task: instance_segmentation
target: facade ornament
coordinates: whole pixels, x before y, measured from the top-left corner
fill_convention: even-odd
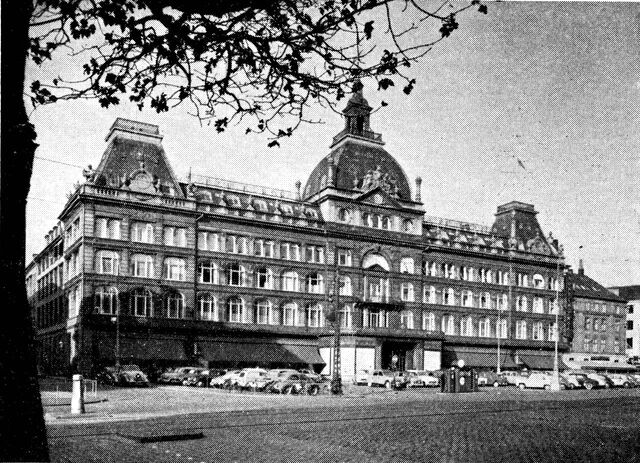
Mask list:
[[[399,196],[397,183],[397,179],[388,173],[383,172],[381,166],[377,165],[375,170],[370,168],[360,180],[355,172],[353,175],[353,188],[365,192],[378,187],[394,198],[398,198]]]
[[[83,169],[82,174],[88,184],[94,182],[95,178],[96,171],[93,169],[91,164],[90,164],[85,168]]]
[[[140,168],[141,170],[145,169],[145,160],[144,155],[142,152],[138,151],[137,155],[136,153],[136,158],[139,163]]]

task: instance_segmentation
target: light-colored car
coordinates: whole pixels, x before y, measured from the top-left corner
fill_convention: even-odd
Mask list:
[[[399,388],[406,387],[407,383],[407,378],[403,375],[398,375],[397,373],[390,370],[373,370],[369,376],[367,381],[367,385],[371,387],[375,385],[384,387],[388,389],[395,388]]]
[[[190,378],[194,377],[202,373],[206,369],[201,367],[179,367],[174,370],[166,372],[161,375],[158,380],[159,383],[174,384],[188,384]]]
[[[355,373],[353,380],[354,384],[359,385],[363,384],[367,384],[370,373],[371,375],[371,370],[365,370],[360,370]]]
[[[435,387],[439,386],[440,382],[438,378],[434,376],[432,372],[425,370],[408,370],[410,382],[408,387],[415,387],[419,386],[430,387]],[[418,381],[414,380],[415,377]]]
[[[618,387],[629,388],[634,387],[634,384],[626,374],[609,374],[607,375],[613,383],[614,387]]]
[[[518,384],[518,378],[523,377],[529,376],[529,372],[519,371],[505,371],[501,374],[506,378],[508,385],[513,385],[517,386]]]
[[[548,390],[551,389],[553,378],[552,376],[542,372],[533,372],[527,376],[520,376],[517,380],[517,386],[521,389],[532,388],[536,388]],[[566,388],[567,381],[560,378],[560,388]]]
[[[222,375],[211,379],[210,384],[211,387],[218,387],[218,388],[222,387],[226,384],[230,383],[240,372],[240,370],[232,370]]]
[[[236,386],[240,388],[260,388],[272,381],[267,374],[267,370],[258,368],[253,368],[249,369],[243,369],[236,376],[231,378],[231,386]]]

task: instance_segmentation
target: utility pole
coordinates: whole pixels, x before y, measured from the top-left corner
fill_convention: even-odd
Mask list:
[[[340,301],[339,297],[340,293],[340,278],[339,269],[336,258],[335,271],[334,298],[335,321],[334,319],[334,337],[333,368],[331,386],[331,391],[333,395],[342,395],[341,366],[341,324]]]
[[[562,246],[558,246],[556,284],[556,303],[555,312],[554,347],[554,365],[551,386],[551,390],[556,391],[560,391],[559,372],[558,346],[559,338],[559,329],[558,322],[560,305],[559,298],[560,272],[560,260],[561,260],[563,251]]]

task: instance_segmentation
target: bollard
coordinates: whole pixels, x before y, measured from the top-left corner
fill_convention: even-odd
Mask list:
[[[81,414],[85,413],[84,400],[84,388],[83,379],[82,375],[73,375],[72,397],[71,402],[71,414]]]

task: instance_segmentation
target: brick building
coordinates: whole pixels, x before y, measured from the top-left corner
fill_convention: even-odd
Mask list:
[[[414,191],[400,164],[385,149],[381,135],[371,130],[370,107],[359,90],[344,109],[345,129],[333,138],[328,155],[322,157],[303,188],[290,192],[201,177],[178,181],[162,148],[162,137],[157,126],[117,118],[106,139],[107,147],[97,168],[84,171],[86,182],[77,186],[60,215],[60,234],[34,260],[38,269],[54,247],[62,253],[45,267],[65,268],[50,297],[39,293],[32,299],[38,336],[60,363],[73,362],[83,373],[115,361],[117,337],[121,361],[160,366],[199,362],[213,366],[307,366],[331,371],[334,320],[342,324],[341,352],[343,376],[350,377],[356,370],[386,367],[436,369],[461,359],[473,367],[496,367],[500,357],[501,368],[553,368],[555,321],[564,263],[557,241],[541,231],[533,205],[513,201],[498,207],[492,227],[426,216],[420,194],[421,178],[416,178]],[[50,317],[49,298],[64,294],[64,314]],[[561,353],[569,348],[563,337],[559,345]]]
[[[564,363],[571,368],[578,368],[613,371],[617,369],[627,369],[625,348],[627,307],[625,300],[607,289],[585,274],[582,260],[581,259],[577,273],[569,271],[565,278],[566,284],[570,285],[572,294],[573,320],[573,336],[570,352],[563,355]]]
[[[627,301],[626,334],[626,353],[628,358],[635,364],[640,364],[640,285],[612,287],[608,289],[618,296]]]

